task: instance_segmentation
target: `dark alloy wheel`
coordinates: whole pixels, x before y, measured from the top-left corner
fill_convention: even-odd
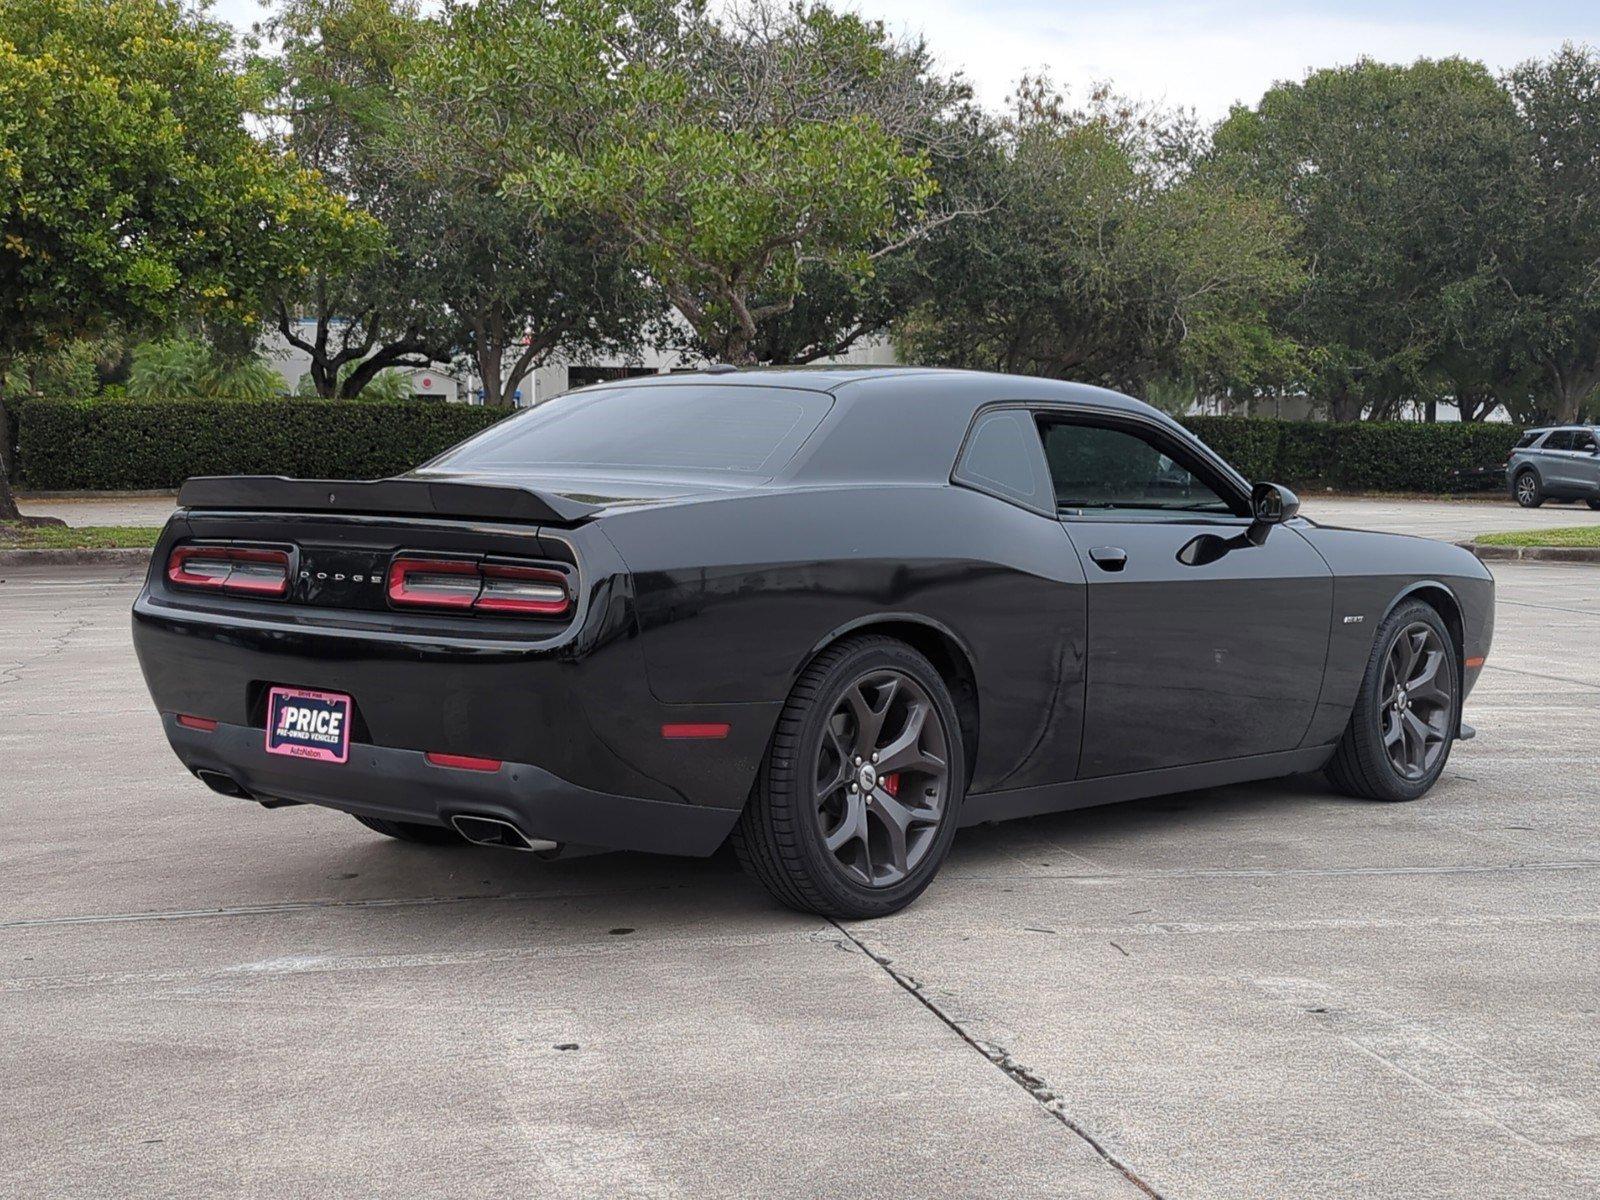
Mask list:
[[[946,735],[928,692],[909,674],[890,669],[869,672],[850,684],[827,720],[817,755],[816,814],[825,844],[847,874],[869,887],[885,887],[901,882],[925,859],[934,842],[943,814],[949,774]]]
[[[1542,505],[1544,499],[1538,476],[1533,470],[1528,469],[1516,476],[1513,486],[1513,493],[1518,505],[1527,508],[1536,508]]]
[[[370,829],[395,839],[419,844],[436,845],[464,845],[468,844],[454,829],[442,826],[411,822],[394,821],[352,814],[358,822]]]
[[[924,657],[898,640],[872,635],[849,640],[822,653],[801,676],[781,716],[758,785],[732,838],[742,863],[782,904],[841,919],[884,916],[910,903],[930,882],[951,844],[965,781],[965,760],[958,719],[946,684]]]
[[[1327,769],[1330,780],[1342,791],[1365,798],[1396,801],[1415,799],[1430,789],[1443,770],[1459,725],[1458,652],[1438,612],[1425,602],[1413,601],[1402,605],[1380,625],[1350,723]]]
[[[1382,682],[1383,708],[1383,739],[1391,765],[1402,778],[1413,782],[1427,777],[1447,745],[1455,707],[1446,660],[1448,651],[1434,628],[1422,621],[1403,628],[1395,639],[1385,661]]]

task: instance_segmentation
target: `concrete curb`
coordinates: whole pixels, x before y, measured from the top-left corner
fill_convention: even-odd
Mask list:
[[[1475,554],[1482,561],[1536,561],[1591,564],[1600,564],[1600,547],[1516,546],[1488,545],[1469,541],[1456,543]]]
[[[107,565],[136,566],[149,560],[152,548],[104,548],[100,549],[0,549],[0,567],[49,565],[56,566]]]

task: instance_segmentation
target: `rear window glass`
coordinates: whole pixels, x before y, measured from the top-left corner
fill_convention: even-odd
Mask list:
[[[1535,431],[1533,432],[1525,433],[1519,440],[1516,445],[1518,449],[1531,447],[1536,442],[1544,435],[1541,431]]]
[[[826,415],[833,400],[826,394],[787,388],[703,385],[660,385],[589,390],[560,397],[496,425],[427,464],[427,470],[515,471],[544,468],[643,471],[721,472],[767,476],[785,467]]]

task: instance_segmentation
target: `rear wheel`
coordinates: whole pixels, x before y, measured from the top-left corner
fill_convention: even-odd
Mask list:
[[[1542,487],[1535,471],[1529,469],[1517,474],[1513,484],[1513,495],[1519,505],[1525,508],[1538,508],[1544,501]]]
[[[869,635],[827,649],[805,670],[785,705],[754,792],[733,834],[733,844],[743,866],[780,902],[792,908],[835,918],[869,918],[890,914],[906,906],[926,888],[950,849],[964,792],[965,766],[959,723],[947,686],[925,657],[895,639]]]
[[[1414,600],[1399,607],[1379,628],[1351,720],[1326,771],[1333,786],[1350,795],[1374,800],[1401,801],[1419,798],[1434,785],[1446,764],[1459,722],[1459,694],[1456,652],[1450,634],[1435,608]]]
[[[394,821],[353,814],[356,820],[368,828],[397,840],[421,844],[438,845],[463,845],[467,843],[452,828],[419,823]]]
[[[1588,499],[1586,502],[1590,509],[1600,511],[1600,499]]]

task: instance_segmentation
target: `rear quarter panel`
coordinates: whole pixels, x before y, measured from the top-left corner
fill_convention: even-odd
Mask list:
[[[1083,572],[1060,523],[982,494],[950,486],[902,485],[829,487],[775,492],[607,515],[603,526],[633,575],[639,625],[650,688],[659,699],[675,704],[771,703],[785,699],[811,656],[843,632],[898,619],[941,629],[963,649],[976,679],[981,730],[973,770],[973,791],[1064,781],[1074,776],[1082,729],[1085,597]]]

